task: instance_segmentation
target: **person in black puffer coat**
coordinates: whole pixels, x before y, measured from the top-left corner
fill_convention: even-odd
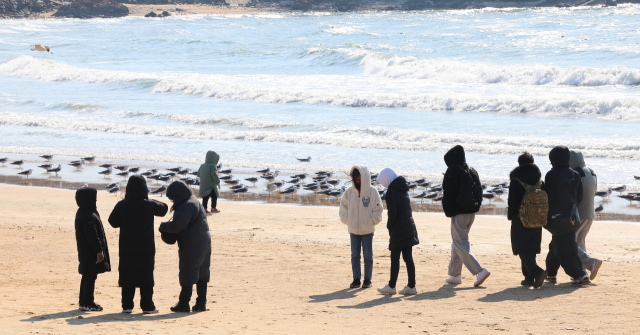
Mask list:
[[[179,249],[179,281],[182,288],[178,304],[170,309],[175,312],[190,312],[189,302],[192,295],[193,285],[197,284],[197,295],[196,303],[193,307],[193,311],[206,311],[206,298],[207,284],[210,278],[211,237],[204,207],[200,203],[186,184],[177,180],[168,186],[166,196],[174,202],[172,209],[174,213],[172,221],[162,223],[159,229],[165,242],[172,244],[177,241]]]
[[[546,229],[552,234],[552,239],[549,245],[549,252],[546,259],[546,263],[549,281],[555,284],[558,269],[561,265],[566,273],[574,279],[571,285],[578,286],[590,283],[589,277],[583,269],[578,253],[575,231],[580,227],[579,222],[572,222],[571,217],[572,209],[582,201],[583,193],[581,178],[578,173],[570,168],[570,150],[564,146],[557,146],[550,151],[549,156],[552,168],[545,176],[545,184],[543,189],[547,192],[549,200],[549,212]]]
[[[75,230],[79,264],[78,271],[82,276],[79,298],[79,309],[86,311],[103,311],[102,307],[94,302],[94,298],[95,282],[98,274],[111,271],[110,260],[107,241],[103,225],[96,207],[97,197],[97,189],[89,187],[84,187],[77,190],[75,196],[76,202],[79,208],[77,211],[75,221]]]
[[[390,236],[389,243],[389,249],[391,252],[391,270],[389,283],[384,287],[377,290],[384,294],[395,294],[397,281],[400,267],[400,255],[402,255],[406,265],[408,277],[408,284],[400,293],[406,295],[415,295],[417,292],[415,285],[415,267],[412,255],[412,247],[419,244],[418,234],[415,223],[413,219],[410,199],[408,193],[409,189],[405,177],[398,177],[393,170],[387,168],[381,171],[377,179],[379,183],[387,189],[385,201],[387,205],[388,215],[387,227]]]
[[[508,203],[508,220],[511,220],[511,242],[513,254],[519,256],[521,260],[521,268],[525,279],[520,283],[525,286],[533,286],[536,288],[542,286],[546,277],[546,272],[536,264],[536,254],[541,253],[541,242],[542,228],[526,228],[521,221],[519,215],[520,208],[526,191],[517,179],[528,185],[535,185],[541,181],[541,171],[534,163],[534,158],[530,153],[526,152],[518,157],[519,166],[512,170],[510,174],[510,181]]]
[[[122,293],[122,308],[125,313],[130,313],[134,306],[134,299],[136,287],[140,287],[140,306],[144,314],[156,313],[157,310],[153,302],[154,272],[155,258],[155,241],[154,216],[162,217],[168,212],[168,206],[162,202],[148,199],[148,189],[144,176],[134,175],[129,178],[126,188],[126,194],[125,199],[117,203],[109,217],[109,223],[114,228],[120,228],[119,243],[119,283]]]

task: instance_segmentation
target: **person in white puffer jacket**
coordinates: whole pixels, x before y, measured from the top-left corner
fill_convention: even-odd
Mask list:
[[[348,226],[351,242],[351,259],[353,275],[353,281],[350,286],[352,288],[357,288],[361,286],[361,270],[360,259],[361,249],[364,256],[364,281],[361,287],[368,288],[372,286],[371,282],[373,266],[373,261],[372,242],[375,230],[375,226],[382,221],[382,216],[383,208],[380,196],[377,190],[371,186],[371,175],[367,167],[361,166],[354,166],[351,170],[352,186],[346,190],[341,200],[339,215],[342,222]]]

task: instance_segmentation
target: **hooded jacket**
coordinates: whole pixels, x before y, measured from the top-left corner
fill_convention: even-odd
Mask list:
[[[354,166],[351,170],[351,175],[356,168],[361,176],[361,188],[360,192],[356,189],[355,183],[345,191],[342,197],[340,206],[339,215],[342,222],[348,226],[349,233],[357,235],[365,235],[375,233],[375,225],[379,224],[382,220],[383,205],[382,207],[380,196],[377,190],[371,186],[371,175],[367,167],[361,166]]]
[[[165,203],[148,199],[148,190],[145,178],[139,175],[135,175],[130,177],[126,187],[126,198],[117,203],[110,215],[108,221],[113,228],[120,228],[119,241],[119,287],[154,287],[154,278],[153,274],[155,261],[155,239],[154,216],[162,217],[166,215],[168,207]]]
[[[214,151],[208,151],[206,155],[205,163],[201,165],[198,171],[197,175],[200,179],[200,185],[198,195],[200,197],[204,197],[210,195],[212,191],[215,192],[216,197],[219,197],[219,193],[218,186],[220,184],[220,180],[217,173],[217,165],[219,161],[219,155]]]
[[[443,195],[442,204],[446,217],[454,217],[460,214],[470,214],[478,212],[478,210],[473,211],[465,210],[458,205],[457,202],[463,170],[469,169],[472,174],[479,179],[477,171],[467,165],[464,149],[461,145],[456,145],[445,154],[444,158],[447,168],[442,184],[443,190]]]
[[[545,175],[545,184],[543,189],[547,192],[549,200],[549,209],[548,224],[544,227],[554,236],[562,236],[575,231],[579,228],[579,224],[571,224],[570,217],[573,207],[578,205],[582,201],[583,193],[582,182],[579,174],[570,168],[570,153],[568,148],[564,146],[557,146],[550,151],[549,158],[553,168]]]
[[[195,284],[200,280],[208,282],[210,278],[211,237],[207,220],[205,210],[196,198],[192,194],[192,190],[184,183],[180,181],[175,181],[168,186],[166,194],[168,198],[174,201],[174,214],[172,220],[161,224],[159,230],[163,232],[178,235],[176,236],[179,249],[179,279],[181,287]]]
[[[526,190],[516,179],[517,178],[526,184],[531,185],[537,184],[541,179],[541,172],[537,165],[532,163],[519,166],[512,170],[510,174],[510,182],[508,198],[508,219],[511,220],[511,240],[512,250],[514,255],[524,254],[541,253],[541,242],[542,228],[528,228],[524,227],[519,217],[519,212]]]
[[[570,151],[570,167],[580,175],[583,188],[583,200],[579,203],[578,208],[581,220],[591,219],[595,218],[595,209],[594,202],[595,194],[597,191],[597,177],[593,171],[585,165],[583,156],[581,152],[574,151]]]
[[[388,188],[385,199],[387,205],[388,215],[387,227],[390,236],[389,243],[389,250],[401,250],[408,247],[414,246],[419,244],[418,234],[415,223],[412,216],[411,202],[408,194],[409,188],[404,177],[397,177],[391,183]]]
[[[108,246],[104,228],[96,208],[97,192],[96,188],[84,187],[77,190],[75,196],[76,202],[79,208],[77,211],[75,221],[75,231],[79,263],[78,272],[83,275],[88,274],[95,274],[107,272],[111,270]],[[97,255],[101,251],[104,255],[104,260],[100,263],[96,265]]]

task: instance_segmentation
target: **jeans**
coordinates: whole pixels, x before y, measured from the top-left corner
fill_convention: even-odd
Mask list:
[[[575,279],[579,279],[587,274],[583,269],[581,261],[578,255],[578,248],[574,231],[570,233],[560,236],[553,236],[550,244],[549,245],[549,252],[546,259],[546,265],[549,276],[554,277],[557,275],[558,270],[561,265],[566,274]]]
[[[210,194],[206,196],[203,197],[203,203],[202,203],[204,208],[207,209],[207,207],[209,199],[211,199],[211,209],[216,209],[217,207],[217,198],[215,192],[215,190],[212,190]]]
[[[199,304],[206,304],[207,282],[201,280],[196,283],[197,296],[196,303]],[[192,296],[193,284],[188,286],[183,286],[179,298],[179,304],[184,305],[188,305]]]
[[[522,272],[525,278],[529,282],[534,282],[535,278],[540,272],[544,270],[537,265],[536,258],[536,253],[520,253],[519,256],[521,260],[521,264]]]
[[[395,288],[400,268],[400,256],[402,253],[403,259],[406,265],[408,277],[408,285],[410,288],[414,288],[416,283],[415,280],[415,267],[414,262],[412,256],[412,246],[399,250],[391,250],[391,271],[390,276],[389,287]]]
[[[81,306],[86,305],[90,305],[94,303],[94,298],[95,282],[97,278],[97,273],[91,273],[89,274],[82,275],[79,298],[79,305]]]
[[[144,311],[154,311],[156,308],[153,302],[153,287],[140,287],[140,308]],[[135,287],[122,287],[122,299],[121,301],[123,310],[132,309],[134,308]]]
[[[360,260],[361,248],[364,255],[364,280],[371,280],[373,268],[373,259],[372,242],[374,234],[372,233],[365,235],[360,235],[350,234],[351,246],[351,259],[353,275],[353,279],[361,279],[361,269]]]
[[[451,257],[449,265],[448,274],[450,276],[457,276],[461,274],[463,263],[471,273],[475,275],[482,271],[482,267],[475,257],[470,251],[469,232],[472,225],[475,219],[475,214],[459,214],[452,218],[451,219],[451,228],[452,242]]]

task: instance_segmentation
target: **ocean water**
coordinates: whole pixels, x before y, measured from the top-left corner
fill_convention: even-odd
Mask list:
[[[164,18],[0,20],[0,153],[18,159],[21,154],[52,154],[71,157],[92,155],[108,159],[199,164],[209,148],[220,152],[225,165],[249,169],[268,167],[284,170],[348,170],[353,164],[368,165],[375,171],[389,166],[401,174],[438,180],[446,168],[442,154],[458,143],[466,148],[468,162],[478,170],[483,181],[504,181],[515,164],[517,155],[526,150],[534,154],[543,172],[551,168],[546,155],[553,146],[562,144],[581,151],[604,185],[626,185],[632,190],[640,186],[632,177],[640,174],[640,5],[624,5],[610,8],[483,9],[479,10],[332,14],[208,15]],[[53,53],[31,52],[29,46],[37,43],[50,46]],[[312,163],[300,163],[295,158],[312,156]]]

